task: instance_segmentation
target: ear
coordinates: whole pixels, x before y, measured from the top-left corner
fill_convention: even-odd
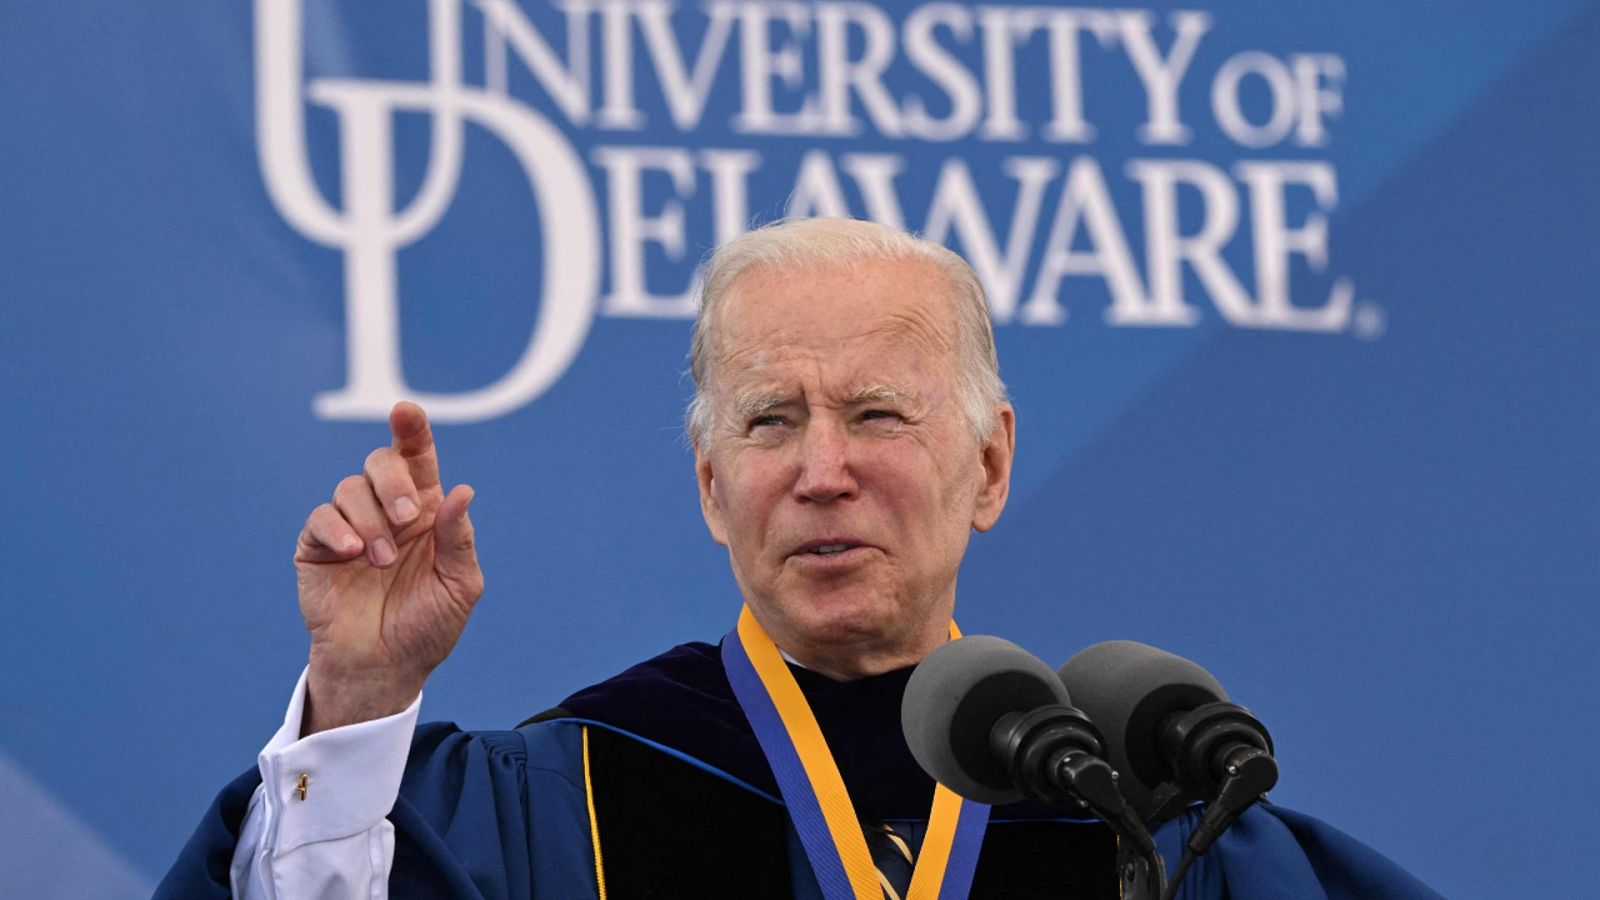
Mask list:
[[[979,532],[988,531],[997,521],[1009,496],[1009,483],[1015,444],[1015,416],[1013,407],[1006,402],[997,409],[996,424],[980,450],[983,479],[975,504],[972,527]]]
[[[702,514],[712,538],[719,544],[727,547],[728,541],[721,509],[716,497],[716,478],[711,458],[697,443],[695,447],[695,464]]]

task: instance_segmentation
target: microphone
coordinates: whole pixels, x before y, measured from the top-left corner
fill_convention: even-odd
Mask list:
[[[1143,821],[1168,819],[1194,800],[1210,801],[1205,814],[1188,841],[1184,858],[1170,882],[1174,891],[1192,860],[1205,852],[1227,827],[1277,783],[1278,775],[1271,739],[1264,725],[1245,708],[1230,701],[1220,683],[1198,664],[1157,648],[1132,641],[1109,641],[1085,648],[1062,665],[1058,675],[1085,712],[1101,726],[1109,743],[1109,759],[1123,775],[1120,788]]]
[[[1040,740],[1050,743],[1050,750],[1099,757],[1103,752],[1103,740],[1088,720],[1071,708],[1068,692],[1047,664],[1002,638],[978,635],[951,641],[935,650],[914,671],[906,687],[902,705],[902,724],[909,748],[919,764],[937,780],[963,796],[990,804],[1012,803],[1029,796],[1052,803],[1077,797],[1063,797],[1043,768]]]
[[[1072,705],[1067,689],[1046,664],[1009,641],[989,636],[970,636],[949,642],[928,655],[910,676],[902,704],[902,724],[907,743],[917,762],[937,781],[966,798],[992,804],[1011,803],[1026,797],[1057,805],[1072,803],[1090,809],[1122,838],[1119,864],[1128,898],[1156,898],[1165,882],[1163,864],[1148,831],[1119,793],[1116,773],[1105,760],[1105,742],[1089,719]]]

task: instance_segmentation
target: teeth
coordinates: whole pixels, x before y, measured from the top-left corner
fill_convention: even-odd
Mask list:
[[[839,553],[849,549],[847,545],[840,544],[834,545],[825,545],[814,548],[811,552],[821,555],[827,555]]]

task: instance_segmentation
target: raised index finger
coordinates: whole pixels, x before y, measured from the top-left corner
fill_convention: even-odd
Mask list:
[[[401,401],[392,408],[389,420],[392,436],[392,447],[406,462],[413,482],[418,490],[422,491],[437,487],[440,483],[438,464],[432,432],[425,411],[418,405],[409,401]]]

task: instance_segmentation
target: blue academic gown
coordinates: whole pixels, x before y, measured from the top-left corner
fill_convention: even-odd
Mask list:
[[[394,898],[596,898],[603,877],[609,896],[755,896],[821,900],[813,875],[786,815],[773,777],[727,683],[717,646],[688,643],[581,692],[514,730],[469,733],[447,724],[419,726],[391,820],[397,837],[389,890]],[[1281,900],[1285,898],[1434,898],[1439,896],[1377,852],[1311,817],[1264,803],[1246,812],[1187,873],[1181,899]],[[794,671],[828,739],[858,813],[866,821],[888,821],[919,839],[934,785],[912,760],[899,730],[899,702],[909,670],[842,684],[798,668]],[[994,809],[973,885],[972,897],[1116,897],[1114,839],[1097,823],[1062,818],[1056,811],[1022,804]],[[236,837],[260,774],[252,768],[222,790],[157,891],[157,898],[226,897]],[[1200,811],[1191,808],[1160,827],[1154,835],[1171,872]]]

